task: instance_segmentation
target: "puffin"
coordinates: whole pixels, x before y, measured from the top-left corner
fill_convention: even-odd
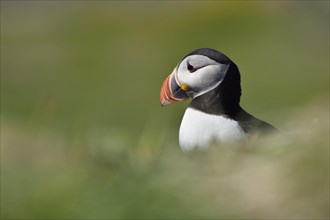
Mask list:
[[[219,51],[209,48],[201,48],[193,51],[186,55],[163,82],[160,92],[160,100],[161,106],[163,106],[178,102],[191,98],[191,101],[185,111],[179,130],[179,143],[182,150],[187,151],[195,149],[205,149],[215,144],[220,145],[247,140],[253,133],[267,133],[277,131],[275,127],[268,123],[253,116],[247,112],[240,106],[241,88],[240,72],[236,64],[228,57]]]

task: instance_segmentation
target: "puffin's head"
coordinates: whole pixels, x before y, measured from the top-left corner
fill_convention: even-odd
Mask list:
[[[163,83],[160,94],[160,99],[161,105],[167,105],[175,102],[182,101],[190,97],[195,98],[204,94],[216,88],[224,81],[225,77],[229,71],[229,69],[236,68],[238,73],[236,65],[225,55],[215,50],[207,48],[201,48],[203,49],[198,49],[190,53],[182,59],[180,63],[175,67],[173,71],[166,79]],[[238,75],[238,86],[240,82],[239,75]]]

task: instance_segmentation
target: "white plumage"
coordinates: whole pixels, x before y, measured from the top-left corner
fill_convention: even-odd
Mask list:
[[[179,136],[179,140],[182,150],[187,151],[191,150],[195,148],[207,148],[213,141],[217,143],[227,143],[243,139],[246,137],[245,133],[236,121],[233,120],[220,115],[211,115],[191,108],[187,108],[183,117],[180,128]]]

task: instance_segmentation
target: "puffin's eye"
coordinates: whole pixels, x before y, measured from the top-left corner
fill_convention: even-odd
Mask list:
[[[187,68],[191,73],[196,71],[198,69],[193,66],[188,62],[187,63]]]

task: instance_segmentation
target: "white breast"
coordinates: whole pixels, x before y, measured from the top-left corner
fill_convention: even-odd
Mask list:
[[[217,115],[213,115],[207,114],[197,110],[191,108],[187,108],[181,123],[179,135],[179,140],[181,148],[185,151],[190,150],[194,148],[205,148],[214,142],[219,143],[226,143],[236,141],[245,138],[245,133],[236,121],[222,116]]]

